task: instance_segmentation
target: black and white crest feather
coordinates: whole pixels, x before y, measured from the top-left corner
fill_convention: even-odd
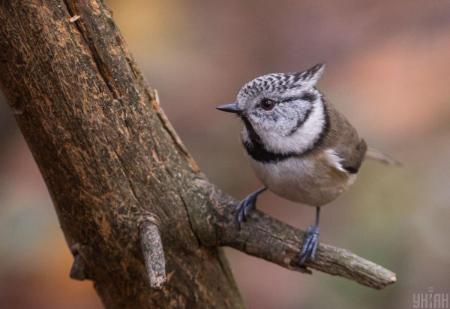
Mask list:
[[[285,73],[273,73],[261,76],[256,78],[244,85],[238,95],[238,97],[245,97],[254,96],[264,92],[282,92],[293,88],[304,87],[304,88],[315,85],[322,75],[325,67],[325,64],[318,64],[303,72]]]

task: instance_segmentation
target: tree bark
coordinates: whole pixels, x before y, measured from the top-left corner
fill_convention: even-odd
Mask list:
[[[105,306],[111,308],[190,307],[238,308],[244,306],[220,246],[230,246],[288,268],[305,272],[310,271],[295,264],[304,233],[256,211],[240,232],[235,226],[231,205],[236,202],[211,184],[200,171],[161,110],[156,92],[148,87],[126,47],[107,7],[99,0],[0,0],[0,83],[47,185],[66,239],[75,257],[71,273],[72,278],[93,280],[95,287]],[[344,250],[321,244],[316,261],[307,266],[336,275],[343,276],[375,288],[381,288],[396,281],[394,273]]]

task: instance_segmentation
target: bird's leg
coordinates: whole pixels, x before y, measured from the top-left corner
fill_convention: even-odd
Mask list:
[[[247,218],[251,210],[255,208],[257,197],[259,194],[266,190],[266,189],[267,188],[263,187],[245,197],[245,198],[236,205],[235,210],[236,212],[235,217],[239,228],[240,230],[241,224],[242,222],[246,221]]]
[[[316,207],[316,214],[315,225],[309,226],[306,233],[301,251],[299,255],[299,263],[302,267],[307,261],[314,261],[319,241],[319,229],[320,211],[320,207]]]

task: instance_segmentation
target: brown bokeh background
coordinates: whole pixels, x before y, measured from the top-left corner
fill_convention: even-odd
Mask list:
[[[405,164],[400,168],[383,166],[372,162],[365,163],[356,184],[348,193],[324,209],[321,224],[322,241],[347,248],[397,272],[399,283],[382,291],[375,291],[346,280],[317,273],[312,276],[295,273],[231,249],[226,250],[243,297],[249,308],[411,308],[413,293],[424,292],[431,286],[435,292],[450,292],[450,188],[450,2],[417,0],[399,1],[255,1],[187,1],[109,0],[109,4],[129,46],[151,86],[158,89],[163,107],[187,146],[209,178],[239,199],[260,185],[249,167],[239,140],[240,121],[214,110],[215,105],[232,101],[243,83],[262,73],[302,70],[318,62],[326,62],[327,68],[319,87],[350,120],[370,144],[390,153]],[[42,178],[6,104],[0,103],[0,308],[101,308],[91,283],[69,280],[68,274],[72,259],[66,245]],[[313,221],[313,209],[291,203],[269,193],[260,198],[259,207],[266,212],[297,227],[305,228]]]

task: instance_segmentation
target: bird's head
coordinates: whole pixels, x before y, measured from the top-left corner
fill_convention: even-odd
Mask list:
[[[236,102],[216,107],[222,111],[235,113],[244,121],[245,127],[243,134],[244,141],[250,138],[258,138],[265,146],[267,150],[279,152],[300,151],[302,139],[305,145],[315,138],[315,130],[307,132],[300,132],[304,126],[318,126],[323,125],[323,107],[321,94],[315,87],[324,70],[324,64],[318,64],[307,70],[294,73],[276,73],[264,75],[256,78],[244,85],[238,93]]]

